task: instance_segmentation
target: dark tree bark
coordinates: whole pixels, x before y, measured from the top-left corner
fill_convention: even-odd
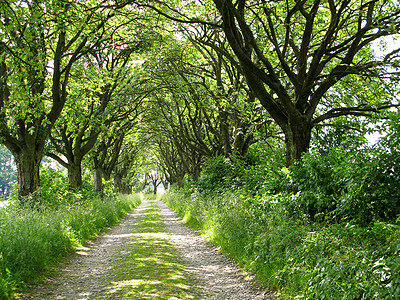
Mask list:
[[[40,184],[39,170],[43,154],[43,150],[38,150],[33,146],[29,147],[24,147],[17,150],[13,152],[13,154],[17,168],[18,176],[18,194],[22,202],[24,203],[25,196],[27,196],[35,192],[39,188]]]
[[[77,189],[81,188],[83,183],[82,180],[82,171],[81,162],[77,162],[79,163],[74,164],[74,166],[70,166],[68,169],[68,173],[69,185],[71,189]]]
[[[102,178],[103,180],[103,173],[101,169],[99,168],[95,168],[94,175],[94,191],[99,192],[103,191],[103,183]]]

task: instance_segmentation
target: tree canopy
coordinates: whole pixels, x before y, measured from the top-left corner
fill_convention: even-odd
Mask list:
[[[117,186],[129,192],[131,188],[122,184],[137,164],[139,149],[150,143],[157,159],[157,171],[171,183],[182,186],[186,174],[197,181],[205,160],[221,155],[228,157],[233,154],[246,157],[251,146],[256,144],[275,145],[278,140],[285,145],[287,167],[302,156],[318,138],[313,137],[321,127],[334,125],[336,119],[367,125],[383,117],[399,105],[396,93],[398,89],[399,48],[385,48],[385,38],[397,38],[400,27],[400,7],[397,1],[378,0],[366,2],[357,0],[299,1],[229,0],[181,1],[84,1],[0,1],[0,141],[12,152],[18,171],[19,193],[21,199],[39,188],[39,167],[44,154],[49,155],[68,169],[71,188],[78,188],[81,184],[82,164],[97,174],[96,182],[113,177]],[[360,127],[348,125],[341,128]]]

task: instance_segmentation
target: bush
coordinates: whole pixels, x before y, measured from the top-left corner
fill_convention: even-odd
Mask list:
[[[285,164],[283,150],[278,144],[275,148],[259,143],[261,144],[254,144],[250,147],[248,155],[244,158],[233,153],[229,157],[221,156],[208,159],[203,165],[201,174],[198,182],[193,183],[193,188],[197,190],[201,193],[210,195],[213,194],[220,195],[226,192],[236,192],[241,193],[244,191],[253,195],[261,194],[275,189],[281,179],[278,175]]]
[[[292,201],[285,203],[287,209],[290,214],[310,221],[349,222],[364,225],[374,222],[395,222],[399,213],[398,208],[400,204],[400,177],[393,171],[400,161],[396,161],[394,156],[386,152],[367,149],[356,152],[348,152],[342,149],[335,149],[322,153],[317,151],[305,154],[301,160],[286,173],[287,177],[282,179],[281,191],[293,195]]]

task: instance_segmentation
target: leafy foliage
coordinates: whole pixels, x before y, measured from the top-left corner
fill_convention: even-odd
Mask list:
[[[233,153],[228,158],[222,155],[217,157],[208,159],[203,165],[201,175],[198,182],[193,184],[200,192],[208,194],[211,193],[220,193],[240,191],[244,191],[253,195],[261,194],[266,191],[274,188],[276,184],[275,181],[284,165],[284,150],[280,142],[276,142],[264,143],[260,142],[251,145],[247,156],[243,157]]]
[[[62,173],[46,168],[42,174],[43,185],[39,191],[41,202],[34,201],[34,208],[26,206],[21,207],[20,203],[16,200],[6,208],[0,208],[0,297],[12,298],[14,292],[24,287],[26,283],[32,282],[43,269],[51,266],[89,239],[100,234],[110,226],[115,224],[129,211],[140,202],[139,196],[125,197],[105,196],[85,190],[73,192],[69,190],[66,176]]]
[[[281,191],[288,192],[293,196],[287,204],[288,211],[298,217],[313,221],[344,222],[356,223],[364,225],[378,221],[395,222],[400,213],[398,209],[400,196],[399,192],[400,180],[397,170],[400,160],[397,139],[399,129],[393,126],[396,122],[396,118],[388,122],[392,129],[388,135],[372,147],[365,145],[361,149],[359,143],[357,147],[356,138],[350,135],[345,138],[339,135],[341,142],[335,147],[316,149],[303,156],[303,159],[290,169],[286,179],[280,188]]]

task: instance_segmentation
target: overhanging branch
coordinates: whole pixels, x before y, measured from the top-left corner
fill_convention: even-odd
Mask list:
[[[316,118],[312,121],[312,126],[314,126],[323,121],[326,120],[342,116],[353,115],[351,116],[356,116],[373,117],[373,113],[380,113],[381,111],[396,107],[400,107],[400,104],[388,104],[390,105],[385,105],[378,107],[374,107],[362,105],[357,107],[351,107],[337,108],[329,110],[329,111],[322,115]]]

